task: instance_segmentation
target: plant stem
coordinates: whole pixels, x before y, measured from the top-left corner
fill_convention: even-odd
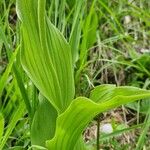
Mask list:
[[[98,115],[97,122],[97,150],[101,149],[100,148],[99,137],[100,139],[100,131],[99,133],[100,127],[100,115]]]

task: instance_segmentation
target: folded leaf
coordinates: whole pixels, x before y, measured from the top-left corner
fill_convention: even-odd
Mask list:
[[[48,99],[57,110],[60,113],[66,109],[73,99],[74,95],[74,85],[72,60],[71,51],[70,47],[63,36],[51,23],[49,19],[46,15],[45,8],[45,0],[25,0],[27,1],[21,0],[17,0],[17,13],[21,21],[22,25],[21,32],[22,36],[21,49],[21,61],[24,69],[33,82],[44,96]]]
[[[138,89],[140,88],[128,87],[116,87],[111,90],[112,86],[110,85],[106,85],[109,86],[104,88],[108,89],[110,86],[110,91],[107,93],[105,93],[106,99],[104,99],[101,103],[101,99],[97,100],[96,99],[97,103],[96,103],[91,100],[84,97],[80,97],[73,101],[66,111],[58,117],[57,123],[55,137],[51,140],[47,141],[47,146],[49,150],[69,150],[73,149],[82,133],[85,128],[92,119],[92,118],[98,114],[111,109],[127,103],[132,102],[139,99],[146,98],[150,97],[150,91],[144,90]],[[97,88],[99,89],[101,93],[101,88],[99,87]],[[108,99],[107,100],[107,101],[104,100]]]
[[[140,93],[144,94],[148,92],[147,90],[141,89],[136,87],[128,86],[123,86],[117,87],[114,85],[109,84],[106,84],[98,86],[93,90],[92,91],[90,95],[90,99],[91,99],[95,102],[104,102],[108,100],[110,100],[110,98],[112,98],[116,96],[131,96],[135,95],[137,96],[142,94]]]

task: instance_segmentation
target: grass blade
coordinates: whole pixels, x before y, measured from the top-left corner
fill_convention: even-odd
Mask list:
[[[4,129],[4,119],[2,114],[0,112],[0,142],[1,144],[1,139],[3,135]]]
[[[4,149],[2,148],[6,145],[5,144],[7,141],[10,135],[14,129],[16,125],[16,124],[21,117],[22,117],[24,112],[25,106],[23,102],[21,102],[18,108],[14,114],[11,121],[10,122],[7,129],[5,134],[4,135],[2,140],[0,144],[0,149]]]

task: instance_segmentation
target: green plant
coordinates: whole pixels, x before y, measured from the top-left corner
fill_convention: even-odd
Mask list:
[[[82,138],[82,133],[85,128],[92,118],[98,114],[121,105],[141,99],[150,97],[150,91],[128,86],[122,87],[118,87],[108,84],[95,87],[89,98],[83,97],[78,97],[74,99],[75,94],[74,75],[74,61],[71,60],[75,57],[73,52],[72,54],[70,46],[60,32],[50,21],[46,14],[45,7],[45,1],[39,0],[17,0],[17,10],[18,16],[21,22],[21,62],[25,71],[32,81],[39,90],[39,103],[36,111],[32,113],[32,106],[30,103],[26,103],[31,118],[31,141],[34,148],[38,150],[38,146],[42,146],[50,150],[80,150],[87,149]],[[85,55],[81,61],[85,62]],[[45,148],[39,147],[40,150]]]

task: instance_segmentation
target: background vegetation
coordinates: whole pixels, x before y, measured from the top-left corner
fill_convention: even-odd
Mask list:
[[[52,22],[63,34],[69,43],[70,43],[73,55],[73,60],[75,63],[75,72],[76,96],[89,96],[89,92],[97,85],[104,84],[130,85],[146,89],[150,89],[150,39],[150,0],[91,0],[85,0],[81,1],[71,0],[47,0],[47,14]],[[0,142],[0,149],[13,150],[30,149],[31,145],[30,138],[30,118],[32,118],[37,108],[38,102],[38,90],[23,71],[19,58],[20,24],[16,12],[16,4],[15,0],[1,0],[0,3]],[[110,149],[118,150],[141,149],[150,149],[150,133],[149,129],[150,123],[150,100],[144,101],[141,100],[121,107],[102,114],[96,117],[89,125],[83,134],[84,134],[85,140],[90,149],[96,149],[96,137],[100,138],[100,148],[105,150]],[[100,132],[100,137],[95,133],[100,121],[100,125],[108,123],[112,125],[114,133],[104,134]],[[32,108],[30,114],[26,111],[31,109],[26,107],[29,101],[31,102]]]

